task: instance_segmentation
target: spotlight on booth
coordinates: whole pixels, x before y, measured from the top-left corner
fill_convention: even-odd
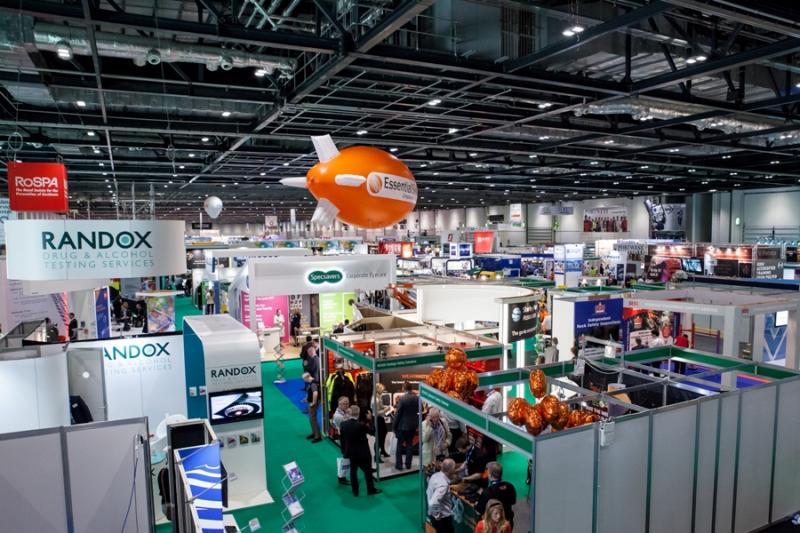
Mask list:
[[[204,204],[204,208],[206,212],[212,219],[216,219],[222,210],[223,206],[221,199],[215,196],[210,196],[205,199]]]

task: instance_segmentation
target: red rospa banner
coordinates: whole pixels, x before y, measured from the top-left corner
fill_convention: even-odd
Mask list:
[[[487,253],[491,253],[493,250],[494,231],[476,231],[474,234],[474,243],[473,250],[475,254]]]
[[[61,163],[26,163],[8,162],[8,176],[10,207],[11,211],[64,212],[68,211],[67,175],[66,166]]]

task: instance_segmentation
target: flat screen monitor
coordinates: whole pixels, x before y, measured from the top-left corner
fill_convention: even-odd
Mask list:
[[[263,418],[262,388],[251,388],[209,393],[209,419],[212,424],[230,423]]]
[[[682,267],[685,272],[690,273],[695,273],[702,274],[702,263],[701,259],[697,258],[682,258]]]
[[[789,311],[779,311],[775,313],[775,318],[774,323],[775,327],[780,327],[788,325]]]

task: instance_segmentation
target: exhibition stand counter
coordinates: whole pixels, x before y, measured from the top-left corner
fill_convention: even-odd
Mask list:
[[[658,348],[630,354],[625,358],[586,358],[582,374],[571,361],[535,367],[545,372],[547,391],[559,395],[561,402],[595,412],[601,421],[558,431],[546,429],[536,436],[509,422],[507,413],[491,416],[426,384],[419,386],[422,401],[489,437],[505,444],[531,461],[531,486],[527,502],[531,509],[530,532],[547,533],[557,531],[611,533],[670,533],[674,531],[728,531],[746,533],[781,520],[800,509],[800,463],[795,459],[800,452],[800,374],[768,365],[674,348]],[[479,388],[500,387],[510,392],[529,381],[530,368],[479,375]],[[664,361],[683,361],[707,368],[702,376],[689,377],[663,370],[651,377],[652,364]],[[745,373],[756,379],[756,384],[742,389],[735,387],[737,373]],[[422,517],[426,517],[426,473],[420,469]]]
[[[638,315],[637,310],[671,313],[679,318],[684,330],[691,330],[698,317],[707,316],[716,317],[721,323],[722,354],[733,357],[740,355],[744,347],[748,347],[753,360],[782,363],[788,368],[798,368],[797,352],[800,347],[800,328],[798,320],[800,316],[800,294],[793,291],[774,292],[770,294],[727,288],[698,287],[694,287],[627,295],[623,300],[627,315]],[[627,323],[628,338],[633,327]]]
[[[446,349],[451,346],[458,346],[466,352],[467,365],[479,372],[499,370],[504,350],[503,345],[491,339],[472,335],[447,328],[434,326],[419,326],[399,330],[377,331],[323,338],[323,350],[321,380],[323,384],[323,423],[325,431],[335,439],[339,436],[330,423],[339,390],[351,390],[363,413],[372,408],[373,402],[387,408],[392,408],[403,393],[404,382],[416,384],[423,382],[433,367],[444,366]],[[412,472],[408,470],[398,471],[394,470],[394,457],[390,457],[388,464],[378,461],[376,475],[381,479]],[[381,450],[380,441],[373,439],[373,454],[378,458]],[[341,389],[336,383],[336,379],[347,380],[354,386]],[[383,396],[379,398],[374,394],[379,383],[385,387]],[[386,433],[377,435],[385,439],[390,436]],[[419,458],[414,458],[413,469]]]

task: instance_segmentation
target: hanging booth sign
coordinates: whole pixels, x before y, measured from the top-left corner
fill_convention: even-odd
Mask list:
[[[11,220],[6,223],[8,259],[8,278],[23,280],[48,280],[145,277],[159,275],[177,274],[185,272],[186,262],[184,238],[185,225],[183,221],[106,221],[50,220]]]
[[[623,305],[623,298],[608,298],[610,299],[582,301],[575,302],[574,309],[574,320],[576,337],[585,334],[590,334],[596,328],[605,328],[611,326],[618,326],[622,323]]]
[[[323,256],[267,258],[250,261],[249,287],[252,293],[260,296],[271,295],[304,294],[335,292],[382,290],[395,281],[396,261],[394,255],[360,255],[356,256]]]
[[[5,222],[8,220],[16,219],[16,214],[10,210],[9,198],[0,197],[0,245],[5,245]]]
[[[378,245],[379,254],[393,254],[400,258],[406,259],[413,257],[413,242],[395,241],[381,241]]]
[[[574,206],[568,206],[548,205],[546,206],[540,206],[539,211],[539,215],[549,215],[553,216],[564,215],[574,215]]]
[[[494,232],[492,231],[475,231],[473,234],[473,249],[475,254],[485,254],[493,252]]]
[[[604,207],[585,209],[584,213],[583,232],[628,232],[628,214],[627,207],[621,206],[609,206]]]
[[[7,168],[10,206],[13,211],[41,212],[68,212],[67,173],[66,166],[61,163],[19,163],[10,161]]]
[[[754,277],[764,279],[777,279],[782,268],[781,259],[781,247],[768,247],[758,246],[756,249],[756,256]]]
[[[506,321],[508,332],[506,339],[508,343],[527,339],[536,336],[537,314],[534,304],[535,300],[531,299],[527,301],[507,304],[506,309]]]
[[[509,218],[512,225],[520,225],[523,221],[523,206],[521,203],[509,204]]]

